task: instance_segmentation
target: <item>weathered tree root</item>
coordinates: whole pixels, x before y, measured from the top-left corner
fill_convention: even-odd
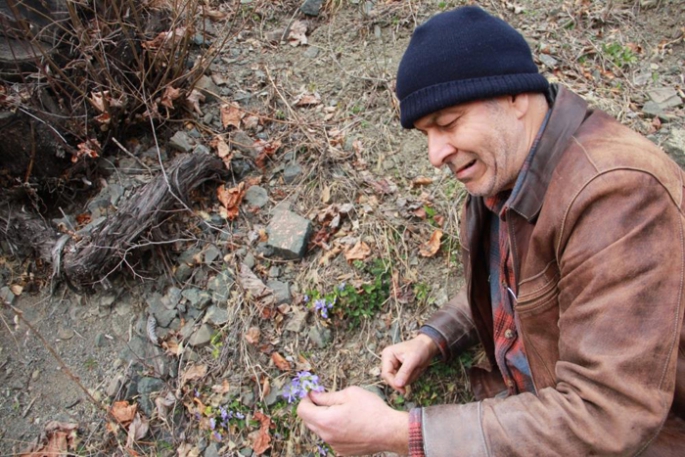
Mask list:
[[[88,236],[76,241],[70,240],[64,248],[61,266],[53,264],[53,268],[61,272],[71,285],[80,288],[90,286],[101,280],[117,268],[130,252],[141,235],[160,222],[162,218],[167,216],[170,210],[186,206],[186,202],[189,192],[207,180],[225,177],[227,172],[222,161],[216,156],[194,154],[177,156],[167,169],[165,174],[158,176],[140,190]]]

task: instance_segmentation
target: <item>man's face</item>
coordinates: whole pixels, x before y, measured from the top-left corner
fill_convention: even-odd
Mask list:
[[[467,103],[444,109],[426,116],[415,122],[415,127],[427,136],[430,162],[436,167],[448,166],[458,181],[463,183],[469,193],[475,196],[492,196],[503,190],[512,189],[525,158],[521,151],[522,133],[520,126],[507,98],[503,97],[491,100]]]

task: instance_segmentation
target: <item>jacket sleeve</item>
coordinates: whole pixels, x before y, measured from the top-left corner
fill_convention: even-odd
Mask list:
[[[459,456],[530,456],[635,455],[641,453],[657,435],[667,417],[674,395],[679,337],[681,329],[684,258],[683,225],[680,196],[674,196],[650,174],[631,170],[616,170],[599,175],[583,186],[566,210],[554,238],[560,276],[556,298],[559,309],[559,360],[553,368],[553,385],[531,393],[461,405],[446,405],[424,408],[422,421],[426,457]],[[526,347],[529,358],[535,349]]]
[[[465,286],[457,295],[444,305],[435,313],[431,317],[429,321],[424,324],[421,331],[431,337],[439,347],[442,354],[443,360],[447,360],[454,355],[459,353],[478,342],[478,336],[475,328],[467,298]]]

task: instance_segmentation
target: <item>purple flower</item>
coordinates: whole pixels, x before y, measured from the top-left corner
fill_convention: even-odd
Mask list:
[[[321,445],[317,445],[317,450],[320,456],[327,456],[328,454],[327,450],[322,446]]]
[[[314,301],[314,307],[316,311],[320,312],[321,316],[326,319],[328,318],[328,311],[333,307],[333,303],[328,303],[325,298],[321,298],[323,299],[318,299]]]
[[[308,392],[314,391],[315,392],[324,392],[324,387],[320,385],[319,377],[307,371],[303,371],[298,373],[288,386],[284,390],[282,394],[290,404],[298,399],[301,399],[307,396]]]
[[[220,408],[220,412],[222,420],[225,421],[231,418],[230,416],[230,412],[225,409],[227,408],[221,407]]]
[[[212,434],[215,440],[221,442],[222,440],[222,436],[218,431],[214,431]]]
[[[306,294],[305,294],[303,299],[305,303],[309,302],[309,296]]]
[[[240,420],[241,420],[245,418],[244,414],[243,414],[239,412],[235,412],[234,415],[234,417]]]
[[[343,291],[345,288],[347,283],[343,282],[338,286],[338,291]]]
[[[210,418],[209,422],[211,430],[215,430],[216,426],[216,422],[215,418]]]

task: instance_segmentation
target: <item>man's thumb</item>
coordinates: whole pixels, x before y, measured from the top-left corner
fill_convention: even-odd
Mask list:
[[[410,360],[406,360],[401,366],[396,375],[394,381],[397,387],[404,387],[407,383],[408,379],[409,379],[414,368],[414,364]]]
[[[340,398],[340,392],[316,392],[312,391],[309,393],[309,397],[312,401],[312,402],[318,406],[331,406],[341,403]]]

